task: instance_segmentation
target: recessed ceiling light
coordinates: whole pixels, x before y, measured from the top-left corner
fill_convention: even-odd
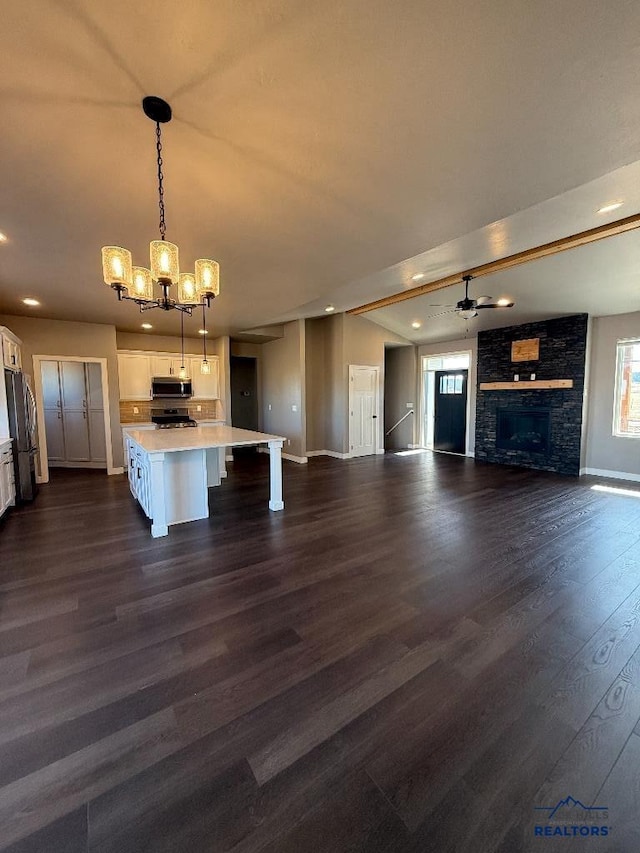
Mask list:
[[[414,329],[418,329],[422,326],[421,322],[417,321],[413,321],[411,324]]]
[[[201,335],[206,335],[208,334],[208,330],[204,329],[199,329],[198,332]]]
[[[25,305],[32,306],[39,306],[40,302],[38,300],[29,297],[22,300]]]
[[[0,232],[0,243],[2,243],[7,242],[8,238],[6,234],[2,232]]]
[[[602,214],[610,212],[615,210],[621,207],[625,203],[621,201],[608,204],[600,208],[597,212]]]
[[[331,304],[329,304],[324,309],[326,313],[331,313],[335,311],[335,306]]]
[[[417,274],[413,275],[412,278],[413,281],[418,281],[424,278],[426,274],[420,273]]]
[[[153,328],[152,324],[148,323],[143,323],[142,326],[142,328],[147,330]]]
[[[510,300],[507,298],[501,298],[497,300],[497,305],[501,306],[505,306],[509,304],[510,304]]]

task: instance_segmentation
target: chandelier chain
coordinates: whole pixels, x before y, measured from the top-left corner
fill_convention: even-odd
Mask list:
[[[163,164],[162,153],[161,128],[160,123],[156,122],[156,139],[157,155],[158,177],[159,221],[159,228],[161,239],[165,240],[166,229],[164,195],[163,179],[164,177],[162,168]]]

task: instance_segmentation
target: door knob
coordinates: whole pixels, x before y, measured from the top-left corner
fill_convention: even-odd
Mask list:
[[[372,418],[375,419],[377,418],[377,415],[373,415]]]

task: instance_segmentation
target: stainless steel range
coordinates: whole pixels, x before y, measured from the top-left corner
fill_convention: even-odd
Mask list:
[[[151,410],[151,421],[156,424],[158,429],[168,429],[197,427],[197,422],[191,418],[187,407],[176,407],[178,408],[156,409]]]

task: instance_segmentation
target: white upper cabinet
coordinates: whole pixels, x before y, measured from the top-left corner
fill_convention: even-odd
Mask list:
[[[153,377],[178,376],[182,362],[181,355],[166,353],[148,353],[119,351],[118,357],[120,400],[139,401],[151,399],[151,381]],[[184,364],[187,372],[187,377],[192,380],[193,399],[220,399],[219,366],[219,356],[208,356],[211,367],[211,374],[202,374],[200,369],[202,357],[194,354],[185,354]]]
[[[136,354],[118,353],[118,360],[120,400],[151,400],[151,356],[143,354]]]
[[[211,356],[207,358],[211,365],[211,372],[208,374],[202,374],[200,369],[203,358],[191,356],[189,359],[190,378],[192,382],[193,399],[220,399],[219,376],[219,360],[217,356]]]
[[[8,329],[4,327],[0,327],[0,347],[2,351],[2,358],[4,366],[9,369],[15,371],[21,370],[22,363],[21,356],[21,341]]]

